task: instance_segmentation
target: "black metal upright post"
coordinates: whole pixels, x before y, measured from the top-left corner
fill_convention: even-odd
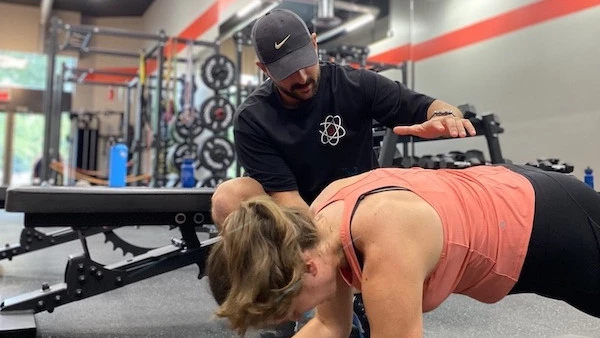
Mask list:
[[[380,167],[389,167],[393,166],[393,161],[396,151],[397,144],[398,140],[398,135],[394,133],[392,129],[386,127],[385,132],[383,137],[378,160]],[[405,61],[400,67],[402,74],[402,82],[405,86],[408,78],[407,73],[407,64]],[[408,147],[405,143],[405,145],[402,156],[408,156]]]
[[[166,162],[166,146],[165,142],[167,138],[166,124],[164,120],[164,111],[165,103],[163,100],[163,82],[164,60],[164,42],[167,38],[163,38],[158,44],[157,53],[157,70],[156,79],[157,79],[155,96],[157,104],[153,105],[154,111],[152,115],[154,117],[153,121],[154,141],[154,165],[152,184],[155,187],[164,187],[166,184],[167,167]],[[165,36],[164,31],[160,31],[160,35]]]
[[[56,155],[57,149],[52,149],[52,124],[53,98],[55,63],[55,58],[57,51],[57,34],[58,26],[60,23],[58,18],[52,18],[49,29],[49,33],[45,42],[47,62],[46,75],[46,86],[43,98],[43,109],[45,125],[44,126],[44,140],[41,163],[40,174],[40,178],[42,182],[47,182],[50,177],[50,168],[49,168],[51,161]]]
[[[491,114],[482,116],[482,120],[484,131],[488,146],[488,149],[490,153],[491,162],[494,164],[500,164],[505,162],[502,155],[498,134],[503,131],[500,126],[498,118],[495,114]]]
[[[125,144],[129,144],[129,124],[131,112],[131,95],[132,93],[131,88],[128,84],[126,90],[126,98],[124,110],[123,122],[122,129],[123,141]]]
[[[62,161],[60,150],[61,111],[62,109],[63,80],[63,75],[65,71],[64,63],[60,73],[55,75],[55,79],[52,98],[50,124],[51,128],[50,137],[50,149],[56,150],[51,160],[57,160]],[[56,180],[57,176],[55,172],[50,171],[47,179],[52,179],[55,183],[59,183]],[[63,176],[63,182],[64,180],[64,174]]]
[[[243,52],[243,34],[240,30],[235,36],[236,50],[236,62],[237,66],[236,73],[237,71],[236,78],[236,84],[237,88],[236,93],[236,107],[240,107],[242,98],[241,92],[242,90],[242,81],[241,77],[242,73],[241,68],[242,64]],[[236,177],[240,177],[242,175],[241,170],[241,166],[236,159],[236,164],[235,173]]]
[[[142,135],[143,125],[144,121],[142,121],[144,105],[144,83],[145,79],[138,77],[137,81],[132,85],[137,86],[136,93],[136,112],[135,121],[134,136],[132,144],[133,150],[133,173],[136,175],[141,175],[142,173],[143,150],[142,141]]]

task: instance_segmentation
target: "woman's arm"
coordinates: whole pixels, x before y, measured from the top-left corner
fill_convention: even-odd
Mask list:
[[[443,246],[440,219],[431,207],[416,199],[394,198],[409,192],[395,192],[395,197],[372,203],[367,200],[357,210],[353,227],[353,235],[357,240],[357,246],[364,254],[364,266],[362,274],[362,291],[372,338],[390,337],[407,338],[423,337],[422,314],[423,284],[427,276],[437,263]]]
[[[352,290],[343,280],[340,275],[338,277],[336,294],[332,299],[325,303],[318,305],[316,309],[316,316],[306,323],[306,325],[293,337],[298,338],[306,337],[307,338],[346,338],[350,336],[352,325],[353,301],[353,294]]]

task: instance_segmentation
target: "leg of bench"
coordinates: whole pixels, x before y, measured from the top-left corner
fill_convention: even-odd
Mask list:
[[[117,263],[104,266],[83,255],[70,257],[65,270],[65,282],[51,286],[44,284],[42,289],[4,300],[0,305],[0,314],[16,311],[32,311],[36,313],[43,311],[51,312],[57,307],[62,305],[116,289],[126,285],[186,266],[196,263],[200,269],[199,278],[204,274],[205,261],[208,256],[210,246],[221,238],[213,238],[200,242],[197,235],[196,230],[209,233],[213,227],[204,227],[210,220],[209,212],[196,212],[194,213],[131,213],[87,215],[83,214],[48,214],[44,219],[42,214],[25,214],[26,221],[34,221],[39,222],[43,219],[51,224],[63,222],[68,219],[75,224],[85,224],[90,229],[104,228],[101,224],[112,224],[116,226],[125,226],[134,224],[155,225],[171,225],[180,229],[182,240],[173,240],[174,244],[151,250],[145,253]]]
[[[4,338],[32,338],[36,337],[36,325],[34,315],[32,311],[18,311],[8,314],[0,314],[0,336]]]
[[[0,249],[0,260],[5,259],[11,260],[16,256],[61,244],[79,239],[77,232],[70,228],[66,228],[47,233],[44,233],[33,228],[24,228],[21,232],[19,244],[11,244],[7,243],[4,247]],[[119,227],[113,227],[108,226],[104,227],[91,227],[80,231],[86,237],[101,233],[105,234],[106,238],[105,242],[112,242],[115,249],[119,248],[123,250],[124,254],[131,253],[135,255],[141,254],[147,252],[151,248],[144,248],[133,245],[123,240],[111,230]]]
[[[181,247],[174,245],[170,245],[150,251],[142,255],[113,264],[104,266],[82,255],[70,258],[66,268],[65,277],[65,282],[51,286],[45,285],[40,290],[4,300],[0,305],[0,314],[28,310],[37,313],[43,311],[51,312],[57,307],[62,305],[116,289],[129,284],[192,264],[198,264],[203,274],[205,260],[208,256],[210,246],[220,239],[216,238],[203,241],[198,248]]]

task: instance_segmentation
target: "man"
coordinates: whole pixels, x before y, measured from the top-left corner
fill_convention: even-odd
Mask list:
[[[273,10],[258,20],[253,27],[251,37],[258,59],[257,66],[270,77],[238,107],[234,122],[235,146],[239,161],[248,176],[226,181],[217,188],[212,199],[212,219],[219,227],[231,212],[239,208],[241,201],[256,195],[269,194],[279,205],[300,208],[308,212],[308,206],[323,188],[334,180],[365,172],[378,166],[372,143],[372,119],[392,128],[399,135],[409,134],[430,138],[475,135],[474,127],[455,106],[410,90],[401,84],[369,70],[349,68],[330,63],[319,63],[316,33],[311,34],[302,19],[289,10]]]
[[[401,84],[368,70],[357,70],[328,63],[319,64],[316,34],[311,34],[302,19],[289,10],[273,10],[258,20],[252,29],[252,41],[259,60],[256,65],[270,77],[238,107],[234,123],[235,145],[239,161],[248,176],[227,181],[218,187],[213,197],[213,220],[220,225],[227,215],[239,206],[240,201],[257,194],[269,194],[280,204],[286,206],[301,206],[308,210],[308,205],[325,186],[334,180],[367,171],[378,165],[373,152],[371,123],[373,119],[394,129],[400,135],[412,134],[420,137],[433,138],[444,136],[459,137],[476,134],[474,127],[455,106],[412,91]]]

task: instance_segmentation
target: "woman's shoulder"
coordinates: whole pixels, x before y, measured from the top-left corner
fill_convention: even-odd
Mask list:
[[[314,215],[323,209],[327,207],[323,205],[342,190],[342,189],[363,178],[366,173],[358,175],[340,179],[334,181],[327,185],[315,199],[310,206],[311,213]]]

